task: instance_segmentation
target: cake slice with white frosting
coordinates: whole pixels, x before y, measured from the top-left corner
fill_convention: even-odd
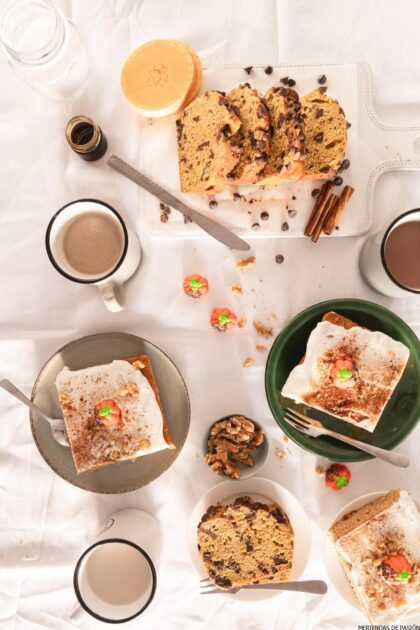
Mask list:
[[[99,468],[110,464],[134,459],[147,454],[174,447],[169,435],[166,422],[150,360],[145,354],[132,359],[116,360],[109,364],[72,371],[65,366],[57,376],[55,382],[74,461],[78,473]]]
[[[372,624],[389,624],[398,620],[409,613],[420,608],[420,516],[415,503],[405,490],[396,489],[358,509],[346,514],[330,528],[329,534],[334,543],[341,562],[359,603]]]

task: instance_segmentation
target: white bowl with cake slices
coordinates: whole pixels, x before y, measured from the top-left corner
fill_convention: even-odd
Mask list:
[[[278,596],[282,591],[243,589],[232,595],[223,589],[254,583],[268,584],[299,579],[304,570],[309,558],[311,542],[311,532],[308,517],[297,499],[285,488],[271,480],[260,478],[246,480],[225,481],[211,488],[197,503],[190,518],[187,535],[187,541],[192,562],[198,574],[198,581],[209,577],[220,589],[220,595],[242,601],[259,601]]]
[[[420,611],[420,501],[403,490],[396,489],[389,492],[375,492],[364,495],[354,500],[339,511],[330,527],[324,548],[324,561],[328,575],[339,595],[349,604],[366,616],[371,624],[389,624]]]

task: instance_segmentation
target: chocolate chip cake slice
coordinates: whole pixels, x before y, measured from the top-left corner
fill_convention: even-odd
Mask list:
[[[222,191],[225,186],[225,179],[227,175],[236,165],[240,157],[241,149],[232,139],[241,127],[241,120],[223,93],[215,91],[209,91],[193,100],[176,122],[178,137],[178,154],[181,191],[192,193],[213,193]]]
[[[270,116],[271,132],[271,148],[270,155],[261,177],[258,183],[264,185],[276,185],[285,181],[301,179],[304,173],[304,142],[305,138],[302,129],[301,106],[297,92],[291,88],[274,86],[266,93],[264,100]]]
[[[237,587],[248,584],[279,582],[288,581],[292,570],[294,541],[293,530],[286,515],[278,505],[274,504],[269,505],[255,501],[247,496],[238,498],[230,505],[217,504],[208,508],[198,527],[198,549],[209,577],[221,588]]]
[[[305,179],[327,179],[336,174],[346,149],[348,124],[343,111],[338,101],[328,96],[321,87],[314,90],[301,98],[303,125],[303,130],[305,137],[306,156],[305,163]]]
[[[233,185],[250,184],[257,182],[269,156],[270,146],[270,121],[268,111],[258,92],[251,87],[249,83],[245,83],[231,90],[226,96],[242,121],[242,126],[232,139],[233,143],[242,147],[242,152],[236,167],[227,175],[228,183]]]

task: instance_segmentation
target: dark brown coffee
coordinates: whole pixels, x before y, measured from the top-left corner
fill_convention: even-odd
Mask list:
[[[420,221],[408,221],[396,226],[390,233],[385,243],[384,254],[386,266],[392,277],[400,284],[409,289],[420,291]]]

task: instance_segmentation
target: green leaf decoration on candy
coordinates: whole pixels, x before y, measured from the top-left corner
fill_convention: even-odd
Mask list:
[[[99,416],[104,417],[108,417],[111,412],[111,407],[108,405],[104,405],[99,412]]]
[[[336,486],[340,488],[348,486],[348,481],[347,477],[343,476],[337,476],[336,479]]]
[[[341,379],[342,380],[347,380],[352,377],[352,373],[349,369],[345,367],[342,367],[337,373],[337,377]]]
[[[408,570],[404,569],[404,570],[397,574],[397,578],[401,581],[406,582],[411,578],[412,574]]]
[[[231,321],[230,318],[227,313],[222,313],[218,316],[218,320],[220,324],[224,324],[229,322]]]
[[[194,290],[200,289],[202,285],[202,282],[196,277],[195,277],[191,279],[189,283],[189,286]]]

